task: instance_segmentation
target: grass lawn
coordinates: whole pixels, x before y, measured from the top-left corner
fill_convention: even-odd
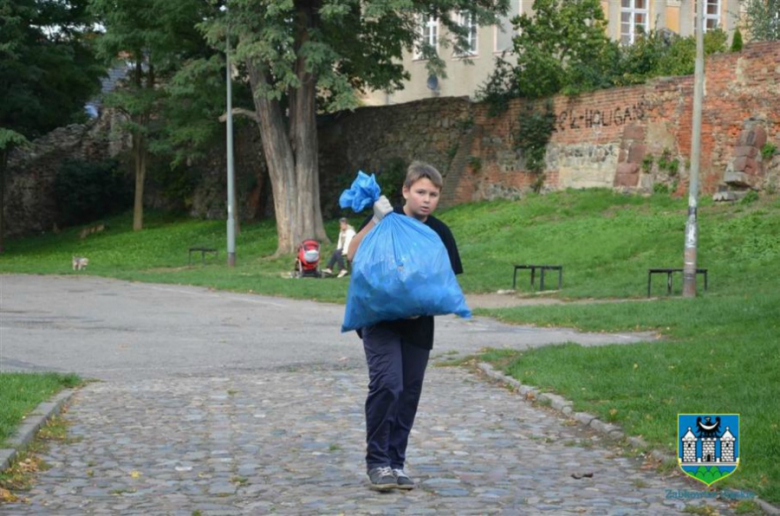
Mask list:
[[[780,327],[780,290],[765,291],[753,296],[704,297],[696,300],[673,299],[656,302],[640,302],[503,309],[491,312],[501,320],[516,323],[575,327],[593,331],[656,329],[666,335],[665,341],[624,346],[618,345],[590,348],[571,344],[544,348],[524,353],[494,349],[482,356],[520,381],[563,396],[573,401],[575,410],[589,412],[620,425],[631,435],[640,435],[656,448],[676,453],[677,413],[740,413],[741,463],[736,473],[715,486],[748,489],[775,503],[780,502]]]
[[[768,195],[751,204],[715,205],[703,198],[699,210],[700,232],[698,266],[710,269],[710,290],[695,299],[674,298],[645,302],[648,267],[681,267],[687,202],[664,194],[645,197],[617,194],[607,190],[587,190],[528,197],[520,201],[497,201],[461,205],[437,214],[450,225],[458,241],[466,273],[460,279],[465,292],[490,292],[511,287],[513,263],[555,263],[564,265],[564,289],[553,295],[564,299],[623,299],[623,303],[581,304],[478,311],[512,323],[575,327],[595,331],[654,329],[665,335],[665,341],[635,345],[587,348],[571,345],[551,347],[519,354],[498,350],[486,354],[522,381],[565,395],[581,410],[587,410],[622,425],[630,434],[642,435],[655,446],[675,451],[677,413],[741,413],[742,463],[736,474],[715,486],[751,489],[770,502],[780,503],[780,237],[780,198]],[[244,225],[237,239],[237,267],[225,267],[225,221],[196,221],[149,214],[144,232],[133,233],[129,215],[105,221],[109,229],[81,240],[75,227],[55,235],[8,241],[6,254],[0,256],[0,272],[76,274],[70,270],[71,255],[79,254],[91,259],[86,273],[133,280],[200,285],[231,290],[339,302],[346,298],[347,280],[293,280],[280,277],[292,269],[294,256],[271,257],[277,244],[272,222]],[[220,259],[187,267],[187,247],[206,244],[220,249]],[[339,225],[334,221],[327,223],[327,233],[334,242]],[[654,282],[654,295],[665,297],[665,281]],[[324,245],[323,256],[327,259],[334,245]],[[518,288],[529,290],[525,276]],[[676,277],[677,294],[682,282]],[[364,217],[354,216],[353,225]]]
[[[4,447],[5,440],[11,437],[15,429],[27,415],[39,404],[47,400],[62,389],[75,387],[81,383],[81,379],[76,375],[70,374],[66,375],[53,373],[34,374],[22,373],[0,373],[0,448]]]

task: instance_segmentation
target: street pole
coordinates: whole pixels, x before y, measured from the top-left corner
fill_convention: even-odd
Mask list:
[[[704,28],[703,21],[705,0],[697,0],[696,25],[696,54],[694,84],[694,89],[690,179],[689,188],[688,215],[685,231],[684,266],[683,273],[683,297],[696,297],[696,280],[698,229],[697,213],[701,143],[702,109],[704,90],[704,53],[703,36]]]
[[[226,37],[226,72],[227,77],[226,81],[227,87],[227,198],[227,247],[228,267],[235,267],[235,226],[234,185],[234,163],[233,140],[232,99],[229,30],[229,25]]]

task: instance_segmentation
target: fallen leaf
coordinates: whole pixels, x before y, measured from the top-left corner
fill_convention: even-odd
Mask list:
[[[0,488],[0,502],[11,503],[18,501],[18,497],[6,489]]]
[[[130,472],[130,476],[135,479],[139,478],[141,475],[142,474],[138,471],[134,470]]]

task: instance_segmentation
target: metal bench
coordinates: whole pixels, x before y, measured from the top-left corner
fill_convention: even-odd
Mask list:
[[[218,258],[218,250],[214,248],[210,248],[201,246],[194,247],[190,247],[188,251],[188,265],[191,265],[191,257],[193,252],[201,252],[202,263],[205,264],[205,255],[208,253],[214,254]]]
[[[563,266],[559,265],[543,265],[521,264],[514,265],[513,284],[512,288],[515,289],[516,287],[517,271],[520,270],[531,269],[531,276],[530,283],[533,288],[535,284],[536,269],[540,270],[540,290],[545,290],[545,271],[549,270],[558,271],[558,290],[560,290],[562,286],[562,272]]]
[[[653,274],[667,274],[667,295],[670,295],[672,291],[672,279],[673,273],[677,272],[684,273],[684,268],[650,268],[648,271],[648,277],[647,296],[651,297],[651,287]],[[696,268],[696,275],[702,274],[704,277],[704,290],[708,290],[708,270],[703,268]]]

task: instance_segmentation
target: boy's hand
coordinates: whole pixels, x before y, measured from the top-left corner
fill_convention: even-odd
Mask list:
[[[393,211],[393,209],[390,203],[386,197],[383,195],[374,203],[373,207],[374,215],[373,220],[374,224],[379,224],[384,217],[384,216]]]

